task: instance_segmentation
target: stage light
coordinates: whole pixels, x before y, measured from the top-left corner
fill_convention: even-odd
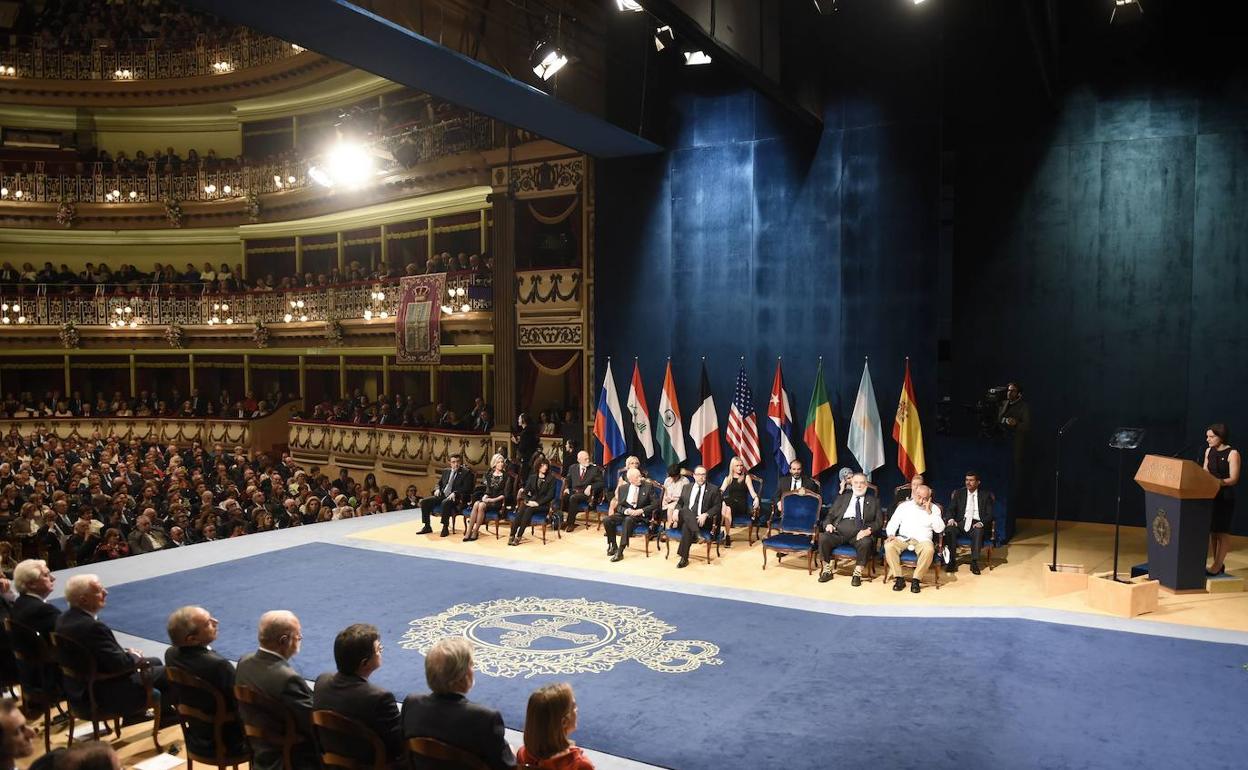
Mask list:
[[[616,0],[617,9],[622,12],[640,12],[644,10],[640,4],[634,0]]]
[[[674,33],[669,25],[663,25],[656,29],[654,37],[654,43],[657,51],[662,51],[674,42]]]
[[[308,176],[315,182],[325,187],[333,188],[334,184],[333,180],[321,169],[317,166],[309,166],[308,171]]]
[[[569,58],[556,46],[548,41],[543,41],[536,46],[530,58],[530,62],[534,73],[544,81],[550,79],[569,63]]]
[[[372,174],[374,166],[373,158],[362,145],[348,142],[340,142],[331,149],[326,158],[328,174],[335,184],[340,184],[350,188],[358,188],[367,182]]]
[[[699,49],[698,51],[684,52],[685,65],[690,66],[698,66],[712,63],[711,57]]]

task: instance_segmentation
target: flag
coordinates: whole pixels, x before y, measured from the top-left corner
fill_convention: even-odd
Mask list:
[[[626,452],[627,448],[623,430],[623,421],[618,396],[611,373],[610,362],[608,359],[606,371],[597,409],[594,426],[594,435],[602,446],[602,465],[608,465],[613,458]]]
[[[857,460],[862,470],[869,478],[872,471],[884,465],[884,455],[881,424],[868,367],[864,361],[864,369],[851,420],[848,444],[849,450]]]
[[[905,375],[892,433],[892,437],[898,444],[897,464],[904,477],[908,480],[917,473],[925,473],[926,469],[921,426],[907,357],[905,368]]]
[[[701,373],[700,394],[699,405],[692,416],[690,433],[702,457],[702,465],[710,470],[722,462],[722,451],[716,413],[704,362]]]
[[[811,471],[812,477],[837,464],[837,453],[834,420],[823,377],[821,359],[819,363],[814,386],[806,420],[804,439],[812,454]]]
[[[669,359],[662,389],[658,415],[662,423],[662,429],[654,431],[662,455],[667,466],[685,461],[687,457],[683,427],[672,373],[671,364]]]
[[[739,370],[734,390],[734,395],[729,414],[726,433],[727,440],[730,446],[745,465],[746,471],[755,467],[761,461],[758,437],[757,415],[752,402],[752,391],[749,386],[743,366]]]
[[[778,361],[768,406],[768,420],[765,426],[774,446],[774,456],[777,467],[781,469],[787,469],[789,465],[796,457],[796,450],[792,443],[792,412],[789,398],[783,384],[781,365]]]
[[[643,458],[648,459],[654,456],[651,422],[637,362],[635,361],[633,374],[626,405],[630,414],[633,428],[643,453]]]

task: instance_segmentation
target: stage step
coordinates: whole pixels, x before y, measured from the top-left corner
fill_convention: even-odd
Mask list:
[[[1231,574],[1223,574],[1215,577],[1208,577],[1206,583],[1206,590],[1210,593],[1232,593],[1243,592],[1245,589],[1245,578]]]

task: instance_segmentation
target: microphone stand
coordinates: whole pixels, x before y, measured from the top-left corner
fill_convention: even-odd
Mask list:
[[[1109,447],[1118,450],[1118,461],[1117,494],[1115,522],[1114,557],[1112,581],[1125,583],[1129,582],[1118,577],[1121,508],[1123,455],[1126,451],[1138,448],[1145,432],[1139,429],[1119,428],[1111,439]]]
[[[1059,430],[1057,436],[1054,503],[1053,524],[1053,549],[1052,562],[1050,566],[1051,571],[1057,571],[1058,538],[1059,536],[1058,525],[1061,465],[1061,448],[1063,435],[1079,418],[1075,416],[1067,421]]]

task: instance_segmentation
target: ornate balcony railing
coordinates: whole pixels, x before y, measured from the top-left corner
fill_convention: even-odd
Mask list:
[[[230,40],[215,40],[201,35],[194,43],[181,47],[171,46],[155,39],[103,40],[89,50],[49,47],[38,38],[23,37],[13,38],[0,51],[0,62],[14,70],[10,77],[56,80],[116,80],[120,81],[183,78],[208,75],[217,75],[279,61],[298,55],[304,50],[282,40],[248,31]]]
[[[93,163],[87,174],[54,174],[42,160],[26,164],[30,170],[13,171],[0,165],[0,200],[11,202],[59,203],[67,202],[123,204],[174,201],[215,201],[301,188],[309,185],[308,168],[316,163],[314,159],[306,158],[281,162],[249,164],[241,168],[164,173],[154,161],[148,161],[144,170],[122,174],[113,171],[113,164]],[[466,152],[491,148],[493,140],[493,123],[489,117],[471,114],[407,132],[398,144],[396,154],[407,167]]]
[[[141,293],[108,292],[81,285],[79,293],[49,294],[50,285],[30,284],[22,287],[26,292],[14,293],[10,284],[0,296],[0,328],[28,325],[62,325],[72,323],[77,326],[142,325],[230,325],[360,319],[383,310],[392,315],[398,302],[399,287],[396,279],[283,291],[253,291],[233,294],[171,293],[169,285],[157,285]],[[472,311],[492,310],[491,275],[465,272],[447,273],[447,287],[465,287]]]

